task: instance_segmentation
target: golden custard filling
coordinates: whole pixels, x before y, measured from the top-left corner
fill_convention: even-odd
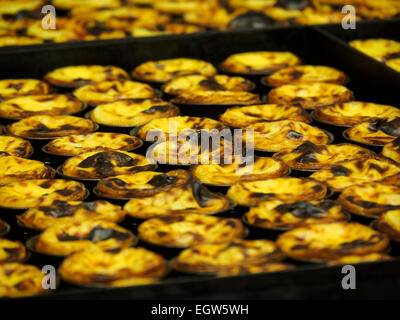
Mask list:
[[[78,284],[105,284],[113,287],[121,281],[133,282],[148,279],[154,279],[162,277],[167,273],[168,269],[166,262],[162,256],[140,247],[138,248],[125,248],[118,250],[108,251],[96,247],[75,253],[65,259],[58,270],[62,278],[67,281]]]
[[[371,254],[361,255],[352,255],[344,256],[338,259],[329,261],[327,265],[351,265],[360,263],[373,262],[380,261],[384,261],[393,259],[392,257],[386,254],[380,253],[369,253]]]
[[[284,176],[289,173],[289,169],[281,161],[266,157],[257,157],[246,163],[246,159],[234,157],[230,164],[201,164],[192,166],[190,170],[194,177],[198,179],[201,183],[213,185],[222,185],[220,186],[230,185],[241,182],[250,181],[263,180],[271,178],[276,178]]]
[[[96,125],[90,120],[72,116],[58,115],[59,116],[40,115],[26,118],[13,123],[7,126],[7,130],[12,134],[17,136],[29,138],[54,138],[74,134],[80,134],[94,131],[96,129]]]
[[[163,101],[157,98],[151,99],[130,99],[117,101],[98,105],[90,114],[90,118],[95,122],[103,125],[121,127],[131,127],[144,125],[154,119],[162,118],[166,118],[178,116],[180,112],[179,108],[171,103]]]
[[[274,242],[267,240],[250,240],[234,239],[232,241],[220,244],[200,244],[182,251],[173,263],[173,267],[179,271],[191,273],[213,273],[221,271],[231,267],[241,266],[256,265],[263,263],[279,261],[284,257],[277,246]]]
[[[13,156],[5,156],[0,158],[0,167],[3,169],[0,173],[0,185],[22,180],[54,178],[55,172],[52,168],[48,167],[43,163],[39,161],[26,159]]]
[[[228,189],[227,196],[239,205],[248,206],[253,206],[264,201],[274,200],[289,201],[293,202],[298,201],[306,201],[320,199],[324,198],[327,193],[327,189],[326,185],[318,181],[304,178],[285,177],[281,178],[276,178],[249,182],[237,183]]]
[[[4,135],[0,135],[0,153],[4,153],[13,156],[25,158],[29,157],[33,152],[33,150],[32,146],[29,141],[23,139],[18,137],[8,136]]]
[[[105,221],[117,223],[123,219],[125,215],[120,206],[114,205],[106,201],[101,200],[90,202],[57,200],[49,199],[44,199],[34,207],[29,209],[21,215],[17,216],[18,221],[24,226],[32,229],[43,230],[55,226],[87,221]]]
[[[48,94],[46,95],[38,95],[15,97],[0,103],[0,117],[15,119],[19,119],[37,115],[59,115],[76,113],[83,109],[84,106],[82,102],[70,95],[58,94]]]
[[[44,293],[45,289],[43,287],[42,282],[44,275],[38,267],[31,265],[27,265],[19,263],[7,263],[3,264],[0,264],[0,298],[11,298],[24,297],[31,296],[39,294]]]
[[[271,201],[265,201],[260,203],[255,207],[250,208],[250,211],[245,214],[243,218],[248,224],[263,228],[278,229],[291,229],[313,224],[325,223],[341,221],[347,221],[350,217],[344,213],[341,205],[334,201],[330,200],[325,200],[307,201],[290,203],[279,200],[273,200]]]
[[[207,77],[203,75],[188,75],[172,79],[166,83],[163,87],[163,91],[168,94],[176,95],[181,94],[186,92],[209,91],[249,91],[254,88],[254,84],[250,81],[244,78],[240,77],[232,77],[225,75],[216,75]]]
[[[138,226],[138,231],[140,239],[150,243],[163,246],[182,247],[188,247],[203,243],[222,243],[230,241],[235,238],[242,237],[245,235],[242,223],[239,219],[229,218],[223,218],[193,214],[185,214],[187,215],[166,216],[147,220]]]
[[[400,241],[400,225],[399,221],[400,217],[400,209],[395,209],[397,210],[391,210],[386,212],[381,215],[379,219],[374,222],[373,227],[376,229],[380,232],[387,235],[389,238],[396,241]]]
[[[288,120],[299,121],[309,123],[310,119],[306,111],[299,106],[289,105],[265,104],[261,105],[258,105],[239,107],[228,108],[219,118],[221,122],[232,127],[241,128],[239,127],[244,127],[261,122],[264,122],[280,120]]]
[[[204,117],[200,118],[201,117],[178,116],[180,117],[175,117],[155,119],[151,120],[150,122],[141,127],[137,134],[142,140],[152,142],[157,138],[157,141],[165,140],[169,137],[174,137],[178,136],[181,132],[189,132],[189,130],[197,132],[203,130],[208,130],[209,132],[213,130],[222,130],[227,128],[225,125],[218,121]]]
[[[374,157],[375,158],[363,159],[357,159],[343,162],[321,170],[312,174],[310,178],[323,182],[329,185],[329,187],[336,191],[340,191],[347,187],[354,185],[376,181],[377,182],[381,182],[385,184],[398,184],[400,180],[400,166],[393,162],[384,158]]]
[[[268,95],[270,103],[281,104],[296,104],[306,109],[314,109],[328,105],[341,102],[345,102],[354,100],[354,96],[352,91],[342,85],[327,83],[308,83],[306,84],[287,84],[271,90]]]
[[[359,185],[351,186],[343,190],[339,197],[339,202],[348,210],[353,213],[369,216],[377,217],[389,210],[400,209],[400,187],[373,182],[371,183],[366,183]]]
[[[128,201],[124,206],[124,210],[127,215],[137,218],[144,219],[161,216],[181,214],[188,214],[192,213],[209,215],[227,210],[231,207],[231,203],[228,198],[220,194],[210,192],[207,188],[202,185],[197,181],[195,181],[181,186],[175,187],[168,190],[160,192],[152,196],[143,196],[138,198],[134,198]]]
[[[291,230],[279,236],[277,243],[280,248],[285,254],[294,259],[317,261],[324,261],[337,259],[343,256],[352,255],[361,255],[378,252],[382,252],[386,250],[389,244],[389,240],[385,235],[381,234],[370,228],[361,224],[352,222],[335,222],[337,223],[316,224]]]
[[[46,83],[40,80],[34,79],[6,79],[4,80],[0,80],[0,100],[5,100],[16,97],[20,96],[33,95],[44,95],[50,93],[51,87]]]
[[[356,145],[346,143],[334,145],[317,145],[307,141],[297,148],[293,149],[284,150],[273,155],[273,158],[283,161],[287,165],[292,168],[303,170],[317,170],[328,167],[341,162],[356,159],[372,157],[373,153],[369,150]]]
[[[366,102],[353,101],[351,102],[339,103],[323,107],[315,110],[313,116],[316,120],[320,120],[324,122],[331,123],[337,125],[351,126],[359,124],[363,122],[367,122],[375,120],[377,118],[383,118],[400,117],[400,109],[392,106],[378,104]]]
[[[217,277],[225,277],[243,275],[266,273],[283,271],[287,271],[295,269],[295,266],[290,264],[284,263],[280,263],[276,262],[274,263],[268,263],[257,265],[240,266],[228,268],[219,272]]]
[[[127,152],[114,150],[102,150],[100,151],[90,151],[70,158],[64,162],[64,164],[59,168],[63,175],[70,177],[88,179],[97,179],[124,174],[135,173],[141,171],[154,170],[156,166],[148,161],[145,156]]]
[[[307,141],[320,145],[325,145],[329,143],[331,139],[324,131],[318,128],[299,121],[287,120],[278,120],[280,121],[264,122],[260,122],[246,127],[243,129],[249,131],[243,133],[242,138],[243,142],[246,142],[246,138],[250,136],[250,141],[248,143],[253,144],[255,149],[269,151],[280,151],[286,149],[298,147]],[[255,132],[251,140],[251,131]]]
[[[398,72],[400,72],[400,58],[395,58],[397,59],[391,59],[385,62],[386,65]]]
[[[117,80],[121,81],[129,79],[129,75],[122,69],[114,66],[86,65],[80,65],[76,66],[69,66],[56,69],[46,74],[44,78],[46,81],[54,85],[63,86],[79,87],[79,86],[107,81]]]
[[[20,262],[24,261],[27,257],[27,252],[23,244],[17,241],[13,241],[5,239],[0,239],[0,264],[4,263],[13,262]]]
[[[350,140],[357,142],[366,144],[379,145],[384,145],[393,141],[398,137],[400,137],[400,117],[394,117],[387,119],[377,119],[371,122],[365,122],[354,126],[348,129],[344,132],[344,136]]]
[[[384,156],[395,161],[400,164],[400,138],[398,138],[387,144],[383,147],[382,154]]]
[[[201,60],[185,58],[177,58],[175,59],[171,59],[146,62],[136,67],[132,72],[132,77],[142,80],[160,82],[165,82],[174,78],[187,75],[196,74],[207,76],[212,76],[218,72],[212,64]]]
[[[73,181],[58,179],[41,179],[37,180],[26,180],[9,183],[3,186],[0,186],[0,202],[2,207],[21,209],[29,208],[37,205],[44,198],[50,199],[71,201],[78,200],[83,200],[87,195],[87,191],[82,183]]]
[[[84,221],[76,223],[51,227],[43,231],[37,238],[33,245],[34,249],[42,253],[54,255],[68,255],[75,252],[96,247],[106,250],[118,249],[132,246],[137,238],[131,232],[113,223],[104,221]]]
[[[10,36],[4,36],[0,37],[0,47],[7,46],[20,46],[39,44],[43,43],[43,40],[35,38],[20,36],[8,35]]]
[[[167,191],[171,189],[191,182],[193,178],[191,174],[185,170],[174,170],[166,173],[149,171],[144,171],[126,175],[119,175],[100,180],[96,187],[96,192],[102,196],[117,198],[132,198],[155,195],[160,192]]]
[[[143,83],[126,80],[127,81],[107,81],[83,86],[74,90],[73,95],[89,105],[94,105],[126,99],[140,99],[153,98],[155,95],[153,88],[148,85]]]
[[[375,59],[383,62],[389,59],[394,58],[400,56],[400,42],[392,40],[386,39],[366,39],[364,40],[356,40],[349,42],[349,45],[360,51],[365,54],[374,58]]]
[[[222,70],[227,72],[249,74],[266,74],[271,73],[283,68],[294,66],[301,64],[301,60],[295,54],[288,52],[279,52],[257,51],[255,52],[248,52],[235,54],[230,56],[221,63]]]
[[[266,84],[270,86],[277,87],[287,84],[299,84],[319,82],[320,83],[328,83],[339,84],[341,85],[347,83],[348,77],[342,72],[334,68],[326,66],[299,65],[301,66],[290,67],[282,69],[263,79],[264,84]]]
[[[124,134],[110,132],[93,132],[95,133],[90,133],[78,135],[71,135],[51,140],[43,149],[46,151],[54,154],[72,156],[77,155],[91,151],[96,150],[110,149],[124,151],[129,151],[138,147],[142,144],[141,140],[135,137]]]
[[[179,95],[171,100],[173,102],[179,104],[193,104],[216,105],[221,104],[244,105],[258,104],[262,102],[261,101],[259,95],[248,92],[240,91],[192,91],[188,92],[184,92]]]

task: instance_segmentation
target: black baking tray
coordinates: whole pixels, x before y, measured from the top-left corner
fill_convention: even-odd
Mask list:
[[[48,71],[63,66],[78,64],[109,64],[119,66],[129,71],[144,61],[179,57],[189,57],[203,59],[217,65],[230,54],[247,51],[264,50],[292,51],[303,59],[303,63],[329,65],[345,71],[351,78],[349,88],[355,91],[356,99],[384,103],[397,103],[396,91],[392,87],[393,82],[397,81],[397,75],[387,68],[379,69],[368,60],[356,60],[360,56],[327,31],[317,28],[293,27],[295,28],[276,28],[269,30],[214,32],[203,34],[176,36],[168,36],[160,38],[130,39],[61,44],[56,46],[40,46],[0,52],[1,70],[1,78],[33,77],[40,78]],[[400,258],[389,261],[361,264],[356,266],[357,274],[357,290],[343,290],[341,284],[342,278],[341,267],[330,267],[306,264],[299,264],[297,270],[230,278],[218,278],[180,275],[172,272],[161,284],[126,288],[110,289],[94,289],[73,287],[64,283],[52,294],[33,299],[195,299],[289,299],[312,298],[399,298],[400,280]],[[7,238],[25,240],[33,234],[15,224],[15,213],[2,211],[2,219],[12,224],[12,231]],[[378,72],[382,83],[372,82],[380,88],[371,92],[367,79],[371,76],[371,70]],[[343,128],[338,127],[335,136],[335,143],[344,142],[341,133]],[[134,231],[137,226],[133,221],[121,224]],[[260,86],[257,91],[264,94],[268,93],[268,88]],[[32,157],[39,160],[43,155],[39,152]],[[43,265],[47,262],[39,260],[36,264]],[[92,193],[89,200],[97,199]]]

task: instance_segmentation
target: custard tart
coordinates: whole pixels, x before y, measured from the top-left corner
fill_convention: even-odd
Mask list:
[[[0,102],[0,117],[11,119],[20,119],[38,115],[62,115],[76,113],[84,109],[84,104],[73,96],[61,94],[47,94],[45,95],[33,95],[16,97],[2,102]]]
[[[188,75],[172,79],[162,86],[163,90],[166,94],[177,95],[188,92],[209,91],[251,91],[256,86],[251,81],[241,77],[232,77],[225,75],[216,75],[207,77],[203,75]]]
[[[146,155],[149,160],[153,163],[173,165],[182,165],[184,166],[200,164],[214,164],[229,163],[233,162],[232,157],[232,153],[236,156],[241,156],[246,151],[241,146],[240,142],[234,141],[229,137],[227,139],[221,138],[220,133],[218,130],[215,136],[209,135],[207,131],[204,135],[198,132],[192,132],[188,129],[188,135],[184,135],[183,131],[178,138],[172,136],[169,140],[156,142],[148,149]],[[226,128],[224,131],[228,136],[232,133]],[[246,150],[250,153],[252,151]],[[251,148],[250,144],[247,145]]]
[[[34,139],[39,138],[48,138],[48,139],[75,134],[81,134],[94,131],[97,129],[96,125],[90,120],[72,116],[60,115],[56,116],[44,115],[39,115],[26,118],[13,123],[7,126],[7,130],[10,134],[21,137]]]
[[[0,298],[12,298],[32,296],[44,293],[45,289],[43,288],[42,281],[45,275],[41,271],[38,267],[32,265],[28,265],[19,263],[6,263],[4,264],[0,264]]]
[[[369,122],[374,120],[377,118],[381,118],[400,117],[400,109],[392,106],[382,105],[373,103],[353,101],[351,102],[339,103],[316,109],[313,113],[313,117],[317,120],[326,123],[343,126],[351,126],[365,122]]]
[[[43,230],[51,227],[60,225],[86,221],[107,221],[116,223],[122,220],[125,215],[120,206],[115,205],[103,200],[99,200],[91,202],[71,201],[48,199],[43,199],[38,205],[29,209],[21,215],[17,216],[18,222],[25,227],[37,230]]]
[[[334,11],[331,9],[328,10],[310,7],[308,7],[301,11],[301,13],[295,20],[296,23],[302,25],[311,25],[330,24],[334,23],[335,24],[341,23],[346,17],[346,15],[340,11]],[[361,18],[355,16],[356,22]]]
[[[148,85],[143,83],[126,80],[127,81],[106,81],[94,84],[85,85],[74,90],[73,94],[75,97],[91,106],[95,106],[100,104],[126,99],[140,99],[153,98],[155,95],[153,88]]]
[[[373,120],[372,122],[364,122],[346,130],[344,133],[345,138],[360,143],[380,146],[391,142],[400,136],[400,117],[395,117],[380,119]]]
[[[314,179],[328,184],[330,188],[336,191],[340,191],[350,186],[371,182],[380,182],[386,184],[400,185],[400,165],[385,158],[375,156],[367,159],[356,159],[340,163],[313,173],[310,177]]]
[[[99,8],[116,8],[120,6],[121,2],[118,0],[53,0],[52,2],[55,7],[59,9],[65,10],[69,10],[78,7],[85,7],[89,8],[93,10]]]
[[[33,150],[32,146],[29,141],[23,139],[18,137],[8,136],[4,135],[0,135],[0,153],[2,153],[5,155],[10,155],[19,157],[24,158],[26,158],[32,155],[34,151]]]
[[[162,1],[155,1],[153,4],[153,8],[159,11],[171,14],[176,15],[182,14],[187,12],[208,10],[212,8],[217,7],[219,1],[215,0],[211,0],[207,1],[201,0],[164,0]]]
[[[123,151],[111,150],[101,150],[99,151],[91,151],[69,158],[60,168],[60,173],[68,177],[71,177],[79,179],[97,179],[124,174],[129,174],[144,171],[156,169],[156,165],[149,162],[145,156],[140,155]]]
[[[27,259],[27,252],[24,245],[21,243],[17,241],[13,241],[5,239],[0,239],[0,265],[4,263],[13,262],[22,262]]]
[[[141,219],[145,219],[162,216],[170,215],[195,213],[200,214],[212,214],[225,211],[232,207],[232,203],[224,195],[211,192],[197,181],[193,181],[184,185],[175,187],[168,190],[160,192],[152,196],[143,196],[138,198],[134,198],[130,200],[125,204],[124,209],[125,213],[130,216]]]
[[[398,72],[400,72],[400,56],[399,58],[387,60],[385,63],[385,64],[394,70]]]
[[[41,0],[3,0],[0,9],[0,14],[5,15],[13,15],[17,14],[21,11],[33,11],[38,9],[43,6],[45,1]]]
[[[177,58],[173,59],[146,62],[136,67],[132,72],[133,78],[146,81],[157,82],[163,83],[174,78],[181,76],[196,74],[207,76],[213,76],[218,72],[212,64],[201,60],[186,58]]]
[[[343,190],[339,197],[339,202],[348,210],[353,213],[365,216],[374,217],[378,217],[383,213],[390,210],[400,209],[400,187],[373,182],[351,186]]]
[[[273,159],[268,157],[256,157],[250,161],[246,158],[240,157],[234,157],[231,163],[225,163],[219,164],[215,163],[207,164],[201,164],[192,166],[190,170],[194,177],[198,179],[201,183],[213,185],[224,186],[232,185],[236,183],[243,182],[269,179],[281,177],[286,175],[290,172],[288,168],[282,161]]]
[[[376,262],[381,261],[385,261],[393,259],[390,255],[382,253],[369,253],[371,254],[361,255],[352,255],[344,256],[338,259],[329,261],[327,265],[351,265],[361,263]]]
[[[0,202],[2,207],[17,209],[23,209],[35,206],[44,198],[58,200],[74,201],[75,200],[83,200],[87,195],[87,191],[84,186],[84,185],[78,182],[59,179],[41,179],[39,180],[29,180],[14,182],[8,184],[0,187]]]
[[[221,272],[229,268],[256,265],[264,263],[274,262],[284,259],[283,255],[275,243],[268,240],[248,240],[236,239],[229,242],[218,244],[200,244],[182,251],[178,256],[173,263],[173,268],[179,271],[187,273],[214,273]]]
[[[348,78],[343,72],[331,67],[325,66],[301,65],[297,66],[285,68],[278,71],[269,76],[266,77],[261,80],[263,84],[273,87],[278,87],[287,84],[304,84],[317,82],[322,83],[330,83],[342,85],[348,83]]]
[[[387,236],[383,235],[368,227],[358,223],[350,222],[335,222],[337,223],[320,224],[316,224],[294,229],[286,232],[278,237],[277,243],[281,250],[290,258],[315,262],[321,262],[338,259],[344,256],[353,255],[361,255],[384,252],[389,247],[389,240]]]
[[[216,130],[220,131],[227,128],[225,125],[218,121],[212,119],[206,118],[183,116],[175,117],[155,119],[152,120],[148,123],[141,127],[137,134],[142,140],[150,142],[154,142],[154,138],[158,138],[157,141],[169,139],[167,138],[171,137],[177,137],[181,133],[190,130],[197,132],[203,130],[207,130],[209,131]]]
[[[283,161],[287,165],[292,168],[300,170],[318,170],[332,166],[341,162],[356,159],[364,159],[372,157],[373,153],[369,150],[356,145],[345,143],[334,145],[317,145],[307,141],[295,149],[288,149],[274,154],[272,158]]]
[[[285,271],[289,271],[295,269],[295,266],[290,264],[284,263],[274,262],[276,263],[268,263],[252,265],[232,267],[221,271],[218,273],[218,277],[227,277],[245,275],[267,273]]]
[[[170,247],[188,247],[204,243],[221,243],[228,242],[236,238],[243,237],[245,233],[242,223],[239,219],[229,218],[224,218],[194,214],[186,214],[184,215],[166,216],[147,220],[138,226],[138,231],[140,239],[146,242],[153,244]]]
[[[99,124],[107,126],[122,127],[134,127],[143,125],[154,119],[174,117],[179,115],[180,111],[178,107],[169,102],[162,101],[162,99],[154,98],[152,99],[127,99],[98,105],[94,110],[90,112],[90,119]]]
[[[373,227],[380,232],[386,235],[392,240],[396,241],[400,241],[400,226],[399,222],[400,214],[400,209],[395,209],[397,210],[391,210],[384,213],[380,216],[380,218],[373,223]]]
[[[324,131],[318,128],[302,122],[290,120],[278,120],[280,121],[265,122],[261,122],[245,127],[244,130],[248,131],[247,134],[243,133],[242,138],[243,142],[246,142],[246,138],[254,131],[253,140],[249,143],[254,144],[254,148],[258,150],[269,151],[279,151],[297,147],[301,145],[306,141],[307,141],[320,145],[325,145],[331,142],[332,138]]]
[[[80,285],[106,285],[111,287],[116,286],[120,281],[134,282],[147,279],[155,279],[164,276],[168,270],[167,264],[163,257],[157,254],[143,248],[125,248],[118,250],[107,251],[100,248],[95,247],[74,254],[66,258],[58,269],[59,273],[63,279],[69,282]]]
[[[179,95],[170,101],[177,104],[202,105],[250,105],[262,103],[261,102],[259,95],[248,92],[240,91],[191,91],[189,92],[184,92]]]
[[[344,212],[340,204],[331,200],[325,200],[307,201],[290,203],[279,200],[272,200],[259,203],[257,206],[250,208],[250,211],[243,216],[243,220],[250,225],[262,228],[273,229],[281,229],[279,230],[291,229],[313,224],[336,222],[349,220],[349,216]]]
[[[221,122],[231,127],[238,128],[244,127],[261,122],[265,122],[281,120],[290,120],[299,121],[307,123],[311,122],[311,121],[306,111],[298,106],[290,105],[264,104],[262,105],[257,105],[241,107],[235,107],[227,109],[219,118]]]
[[[43,231],[32,243],[32,249],[45,254],[64,256],[69,255],[75,252],[91,248],[96,246],[105,250],[110,250],[123,248],[132,246],[137,238],[131,232],[113,223],[104,221],[83,221],[64,225],[53,226]]]
[[[102,197],[115,198],[137,198],[156,195],[158,193],[167,191],[175,187],[181,186],[185,184],[190,183],[193,179],[192,175],[187,170],[173,170],[166,173],[150,171],[144,171],[126,175],[119,175],[103,179],[99,181],[96,187],[96,193]]]
[[[128,80],[129,76],[123,69],[113,66],[87,65],[80,65],[76,66],[69,66],[56,69],[50,72],[45,75],[44,79],[51,84],[58,86],[73,87],[77,87],[85,85],[98,83],[100,82],[117,80],[120,81]]]
[[[31,45],[42,44],[44,40],[40,39],[31,37],[19,36],[10,35],[8,36],[4,36],[0,37],[0,47],[7,46],[26,46]]]
[[[376,38],[378,39],[372,39],[354,40],[348,43],[349,45],[360,51],[365,54],[379,61],[384,62],[387,60],[400,57],[400,42],[392,40],[386,39],[382,39]]]
[[[139,138],[123,134],[110,132],[96,132],[94,133],[90,133],[78,135],[70,135],[52,140],[42,149],[46,152],[57,155],[66,156],[74,156],[91,151],[95,151],[107,149],[110,149],[122,151],[131,151],[141,146],[142,142]]]
[[[389,143],[384,146],[382,151],[382,155],[400,164],[400,138],[398,138]]]
[[[278,52],[258,51],[253,52],[248,52],[233,54],[223,61],[220,66],[222,71],[237,74],[269,74],[281,69],[301,64],[301,60],[295,54],[288,52]]]
[[[31,160],[13,156],[5,156],[0,158],[0,166],[2,169],[0,173],[0,185],[24,180],[39,179],[49,179],[53,178],[55,174],[55,170],[47,166],[43,163],[39,161],[35,160]]]
[[[4,80],[0,80],[0,100],[5,100],[16,97],[20,96],[33,95],[43,95],[51,93],[51,87],[46,83],[42,81],[34,79],[6,79]]]
[[[341,102],[345,102],[354,100],[353,92],[341,85],[328,83],[309,83],[305,84],[288,84],[271,90],[268,96],[269,102],[273,104],[295,104],[307,109],[317,109],[317,108]]]
[[[239,205],[248,206],[254,206],[263,201],[276,200],[295,202],[315,200],[324,198],[327,193],[327,188],[325,184],[315,180],[303,178],[284,177],[282,178],[276,178],[249,182],[237,183],[228,189],[227,196]]]

